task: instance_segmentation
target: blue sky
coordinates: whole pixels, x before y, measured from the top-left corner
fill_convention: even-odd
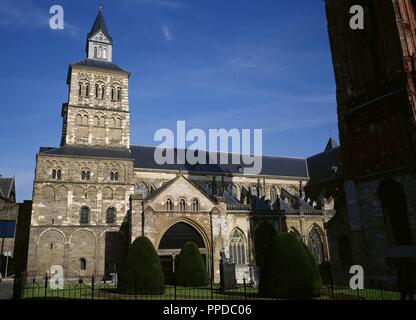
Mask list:
[[[132,73],[130,80],[131,140],[134,144],[156,145],[152,137],[158,128],[175,128],[177,120],[186,120],[187,128],[238,128],[263,129],[263,152],[268,155],[305,157],[322,151],[331,133],[338,141],[335,88],[323,0],[317,0],[116,0],[103,0],[104,14],[114,45],[113,61]],[[7,176],[17,175],[17,200],[31,199],[36,152],[40,146],[59,146],[62,123],[60,115],[61,106],[67,99],[66,78],[69,64],[84,59],[85,40],[97,13],[99,1],[91,0],[0,0],[0,53],[0,109],[0,174]],[[65,29],[60,31],[49,30],[49,8],[55,4],[62,5],[65,11]]]

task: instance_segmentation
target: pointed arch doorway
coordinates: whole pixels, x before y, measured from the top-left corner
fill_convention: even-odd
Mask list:
[[[174,224],[167,229],[160,240],[158,247],[158,252],[161,261],[166,283],[169,284],[173,284],[175,270],[180,252],[183,246],[186,242],[191,241],[197,245],[207,267],[208,267],[208,250],[206,241],[200,231],[190,224],[183,221],[181,221]]]

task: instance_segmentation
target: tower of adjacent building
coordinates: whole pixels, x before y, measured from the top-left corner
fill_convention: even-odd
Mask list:
[[[364,265],[368,276],[367,280],[393,277],[395,273],[391,268],[391,256],[406,258],[410,251],[415,251],[414,245],[416,238],[416,56],[416,9],[414,1],[404,0],[326,0],[326,7],[328,26],[337,90],[338,119],[346,198],[348,213],[349,240],[355,263]],[[351,29],[349,20],[354,16],[349,12],[353,5],[360,5],[364,13],[364,29]],[[406,251],[400,250],[404,247],[412,248]]]

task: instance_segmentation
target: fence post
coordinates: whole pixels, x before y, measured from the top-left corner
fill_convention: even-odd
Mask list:
[[[94,293],[95,281],[95,277],[96,276],[92,275],[92,300],[94,300]]]
[[[174,275],[174,300],[177,300],[177,289],[176,282],[176,278]]]
[[[44,297],[47,298],[47,294],[48,282],[48,275],[49,274],[45,273],[45,277],[44,292]]]
[[[137,300],[137,277],[135,277],[135,300]]]
[[[246,279],[244,276],[243,280],[244,292],[244,300],[247,300],[246,284]]]

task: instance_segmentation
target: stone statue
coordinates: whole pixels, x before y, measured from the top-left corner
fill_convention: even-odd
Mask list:
[[[221,260],[221,261],[225,263],[229,263],[231,262],[229,258],[228,259],[225,252],[225,248],[223,246],[220,252]]]

